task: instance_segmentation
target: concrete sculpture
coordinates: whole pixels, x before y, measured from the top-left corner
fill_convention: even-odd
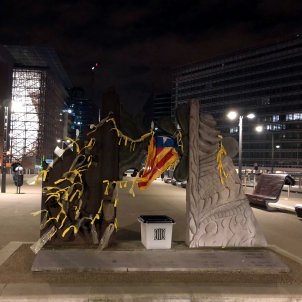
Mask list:
[[[113,231],[117,228],[116,213],[117,197],[119,188],[126,187],[128,183],[122,180],[124,171],[130,168],[140,169],[141,165],[154,134],[152,129],[147,134],[140,124],[121,110],[116,93],[112,91],[103,97],[103,118],[99,124],[93,126],[85,142],[74,141],[59,155],[45,172],[43,184],[42,207],[41,237],[31,248],[36,253],[48,242],[80,246],[99,245],[100,250],[106,247]],[[187,191],[187,221],[186,242],[189,247],[214,246],[263,246],[267,244],[258,226],[244,193],[230,156],[225,153],[221,137],[215,127],[215,120],[210,116],[199,112],[199,101],[193,101],[189,104],[182,105],[177,108],[176,115],[180,129],[169,119],[162,119],[157,123],[163,134],[172,137],[179,149],[180,159],[173,176],[178,180],[188,180]],[[230,155],[234,154],[234,145],[227,150]],[[130,189],[132,193],[135,180]]]
[[[187,188],[187,224],[186,243],[189,247],[214,246],[221,247],[266,246],[266,241],[261,231],[258,226],[245,194],[239,178],[236,172],[231,158],[227,153],[223,146],[223,142],[219,132],[215,129],[216,123],[211,115],[200,113],[198,100],[191,101],[189,125],[189,172]]]
[[[147,152],[149,132],[141,137],[146,132],[135,118],[131,117],[121,108],[117,94],[113,91],[108,91],[103,97],[103,103],[102,120],[91,128],[87,134],[85,142],[77,141],[72,141],[66,149],[59,151],[52,164],[46,170],[42,171],[43,176],[43,190],[41,206],[41,237],[31,248],[36,253],[48,242],[54,245],[92,246],[99,245],[100,250],[106,247],[112,233],[117,227],[116,215],[117,205],[116,191],[127,184],[123,180],[123,172],[131,167],[139,169]],[[139,138],[134,140],[129,137]]]

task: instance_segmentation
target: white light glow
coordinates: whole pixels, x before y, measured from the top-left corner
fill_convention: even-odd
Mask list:
[[[238,114],[236,111],[230,111],[227,115],[227,117],[231,120],[235,120],[237,118]]]
[[[263,132],[263,126],[261,125],[259,125],[255,127],[256,132]]]
[[[255,114],[253,113],[251,113],[247,115],[247,118],[252,119],[256,118],[255,117]]]

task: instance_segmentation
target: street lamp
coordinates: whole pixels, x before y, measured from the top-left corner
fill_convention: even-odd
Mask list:
[[[3,132],[3,137],[2,144],[3,142],[2,159],[1,172],[2,176],[1,185],[1,193],[6,193],[6,179],[7,169],[6,165],[9,159],[10,142],[9,137],[9,127],[10,119],[9,115],[10,111],[8,106],[3,106],[4,114],[3,127],[4,125]]]
[[[274,134],[273,132],[269,132],[271,133],[271,173],[273,173],[274,169],[274,156],[275,146],[278,150],[280,147],[280,145],[278,145],[274,146]],[[255,127],[256,132],[260,133],[263,132],[264,129],[262,125],[259,125]]]
[[[254,113],[250,113],[244,116],[245,115],[240,115],[236,112],[237,111],[231,111],[229,113],[228,111],[227,117],[231,120],[233,120],[237,119],[238,115],[239,115],[239,124],[238,123],[239,129],[239,144],[238,163],[238,174],[241,181],[242,178],[242,134],[243,122],[243,118],[246,117],[249,119],[251,119],[255,118],[255,114]]]
[[[58,144],[61,143],[61,148],[63,149],[64,148],[64,144],[68,145],[67,146],[72,142],[68,139],[66,140],[58,139],[56,140]]]

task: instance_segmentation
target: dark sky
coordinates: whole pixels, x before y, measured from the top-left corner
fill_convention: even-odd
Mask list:
[[[132,105],[137,109],[143,104],[151,93],[170,91],[171,85],[171,70],[180,65],[234,52],[243,49],[281,40],[302,32],[302,1],[278,0],[250,1],[220,0],[202,1],[184,0],[180,1],[166,0],[147,1],[95,0],[62,0],[56,1],[0,0],[0,44],[41,45],[49,45],[56,49],[68,74],[75,86],[81,86],[86,89],[88,97],[91,86],[91,67],[96,61],[102,65],[95,75],[96,94],[99,95],[110,86],[115,86],[120,95],[122,102]]]

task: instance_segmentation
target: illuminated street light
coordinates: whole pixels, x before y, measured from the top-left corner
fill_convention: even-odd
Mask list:
[[[263,131],[263,126],[261,125],[259,125],[255,127],[255,131],[259,133]]]
[[[254,119],[256,117],[254,113],[249,113],[246,117],[250,119]]]
[[[64,148],[64,144],[69,145],[71,142],[71,140],[67,139],[68,140],[57,139],[57,141],[56,139],[57,143],[61,143],[61,148],[63,149]]]
[[[231,111],[227,113],[227,115],[228,119],[233,120],[237,119],[238,115],[239,115],[239,125],[238,123],[239,129],[239,143],[238,162],[238,174],[241,181],[242,178],[242,134],[243,122],[243,118],[246,117],[249,119],[251,119],[255,118],[255,114],[254,113],[250,113],[244,116],[237,114],[239,113],[235,111]]]
[[[235,120],[237,118],[238,114],[236,111],[230,111],[227,115],[228,119],[233,120]]]

